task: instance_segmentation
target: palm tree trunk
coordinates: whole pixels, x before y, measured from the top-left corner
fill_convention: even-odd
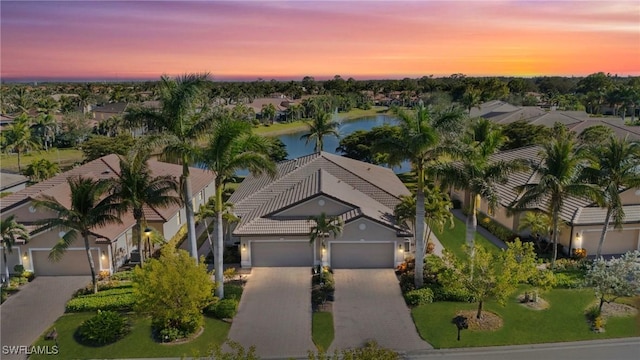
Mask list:
[[[203,219],[207,236],[208,242],[210,246],[210,250],[214,255],[214,245],[213,245],[209,230],[208,229],[208,222],[205,220],[207,219]]]
[[[424,283],[423,275],[424,269],[424,251],[425,247],[424,242],[425,208],[424,189],[424,175],[425,175],[423,166],[420,164],[417,170],[418,179],[417,180],[416,207],[416,230],[414,235],[416,240],[415,265],[415,274],[414,283],[417,288],[421,288]]]
[[[15,152],[17,152],[17,161],[18,169],[18,173],[21,173],[21,166],[20,151],[19,149]]]
[[[475,245],[475,236],[477,229],[477,213],[478,205],[480,201],[480,196],[472,193],[471,196],[471,205],[470,212],[466,219],[466,238],[465,236],[467,246],[469,246],[473,254],[473,249]]]
[[[611,216],[612,214],[612,208],[608,207],[602,231],[597,250],[596,255],[596,259],[600,258],[602,250],[603,245],[605,241]]]
[[[10,277],[9,273],[9,269],[7,261],[6,250],[6,244],[2,244],[3,246],[2,251],[3,255],[3,259],[5,267],[5,276],[2,281],[8,283],[8,281]]]
[[[98,292],[97,280],[95,266],[93,258],[90,250],[89,239],[88,234],[84,234],[83,237],[87,256],[90,267],[94,294]]]
[[[214,268],[215,280],[218,286],[215,291],[216,296],[220,299],[224,299],[224,289],[223,266],[223,251],[224,247],[223,243],[222,220],[223,205],[222,200],[223,184],[216,184],[216,222],[214,226],[216,235],[216,244],[214,256]]]
[[[133,231],[137,241],[137,245],[140,258],[140,266],[143,267],[144,261],[144,251],[143,247],[144,242],[142,238],[143,234],[140,220],[136,220]]]
[[[557,247],[558,239],[558,222],[559,210],[554,208],[553,213],[553,253],[551,267],[553,269],[555,269],[555,264],[557,257],[557,251],[558,245]]]
[[[186,216],[187,224],[187,234],[190,246],[191,257],[194,257],[196,263],[198,263],[197,242],[195,230],[195,221],[191,191],[191,184],[189,174],[188,165],[184,158],[183,160],[183,173],[182,177],[183,183],[183,199],[185,207]]]

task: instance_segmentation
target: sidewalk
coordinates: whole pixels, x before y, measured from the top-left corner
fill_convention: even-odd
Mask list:
[[[506,249],[507,245],[501,240],[484,228],[479,225],[477,227],[477,233],[483,236],[499,248]],[[455,209],[451,211],[454,215],[454,216],[463,222],[466,222],[466,217],[461,209]]]

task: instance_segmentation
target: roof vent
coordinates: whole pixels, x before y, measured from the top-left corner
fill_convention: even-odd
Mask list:
[[[101,173],[101,174],[105,175],[110,173],[110,171],[108,170],[106,170]]]

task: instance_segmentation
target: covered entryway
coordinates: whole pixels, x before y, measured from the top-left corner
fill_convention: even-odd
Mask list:
[[[314,265],[313,256],[313,246],[307,240],[303,241],[251,241],[251,267],[305,267]]]
[[[337,269],[382,268],[395,268],[395,263],[394,242],[364,242],[352,243],[330,242],[330,264],[332,268]]]
[[[32,250],[31,253],[34,269],[34,273],[38,276],[51,276],[90,275],[91,273],[85,249],[80,250],[66,250],[59,262],[53,262],[49,260],[49,250]],[[100,272],[100,259],[98,250],[91,250],[95,266],[96,273]]]

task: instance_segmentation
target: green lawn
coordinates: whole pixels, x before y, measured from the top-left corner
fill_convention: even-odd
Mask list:
[[[458,258],[465,256],[463,246],[465,243],[465,233],[466,231],[464,222],[456,218],[454,220],[454,228],[445,227],[443,232],[435,231],[434,232],[439,241],[445,248],[453,253]],[[476,245],[479,245],[492,252],[498,253],[501,250],[480,234],[476,233],[475,241]]]
[[[203,333],[197,338],[190,342],[183,344],[165,345],[155,342],[151,337],[151,318],[140,318],[132,316],[132,330],[126,337],[115,343],[101,347],[93,347],[82,345],[75,340],[73,334],[82,322],[95,315],[94,313],[74,313],[62,315],[53,325],[58,332],[59,358],[72,359],[103,358],[117,358],[186,357],[203,356],[209,353],[212,346],[222,344],[227,337],[230,324],[214,319],[205,316],[205,328]],[[37,346],[54,345],[53,341],[39,340],[33,345]],[[51,356],[43,355],[32,355],[29,359],[47,359]]]
[[[504,322],[503,327],[495,331],[479,331],[463,330],[460,341],[456,341],[457,327],[451,322],[458,310],[477,309],[477,304],[449,302],[438,302],[417,307],[412,310],[412,315],[420,336],[436,348],[444,348],[545,343],[640,336],[639,316],[611,318],[607,319],[604,334],[591,331],[583,312],[595,299],[593,291],[589,289],[572,290],[558,289],[540,295],[551,304],[547,310],[532,310],[521,305],[516,301],[516,293],[505,307],[501,306],[494,302],[487,302],[484,308],[501,316]]]
[[[314,343],[317,347],[319,351],[327,351],[332,342],[334,338],[333,316],[331,312],[314,312],[312,316],[312,339]]]
[[[75,149],[54,149],[47,151],[34,151],[27,154],[23,154],[20,158],[22,171],[34,160],[37,160],[43,158],[55,163],[59,164],[60,169],[64,171],[66,168],[71,167],[74,163],[83,161],[84,155],[82,151]],[[17,172],[18,170],[18,160],[16,154],[0,154],[0,166],[3,170],[7,170]]]

